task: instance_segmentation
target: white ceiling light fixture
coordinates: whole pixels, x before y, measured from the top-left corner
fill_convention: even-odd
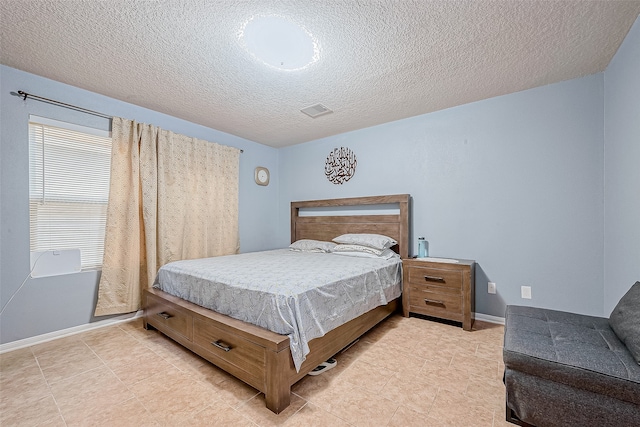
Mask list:
[[[301,26],[284,17],[273,15],[268,16],[255,16],[246,21],[239,33],[239,40],[242,45],[254,58],[268,66],[282,71],[296,71],[304,69],[319,59],[320,53],[319,43],[311,33]]]

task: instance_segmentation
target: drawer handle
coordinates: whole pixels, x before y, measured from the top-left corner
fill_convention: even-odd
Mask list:
[[[172,317],[174,317],[165,312],[161,312],[156,314],[161,317],[166,320],[167,320]]]
[[[431,303],[432,304],[442,305],[445,306],[445,305],[444,301],[438,300],[424,299],[424,302],[427,304]]]
[[[430,281],[444,282],[444,278],[435,276],[430,276],[426,275],[424,276],[425,280]]]
[[[211,343],[211,344],[218,348],[223,350],[226,352],[230,351],[231,349],[231,347],[227,345],[226,345],[220,340],[216,341]]]

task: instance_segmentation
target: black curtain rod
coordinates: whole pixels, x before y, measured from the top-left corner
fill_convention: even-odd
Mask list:
[[[28,98],[55,105],[70,109],[81,112],[109,119],[113,119],[113,116],[108,115],[98,112],[58,101],[47,98],[42,97],[35,95],[19,90],[17,93],[13,92],[10,92],[11,95],[22,97],[24,101]]]
[[[20,90],[17,92],[10,92],[11,95],[21,97],[25,100],[29,98],[39,101],[55,105],[92,115],[109,119],[113,119],[113,116],[94,111],[70,104],[65,103],[47,98],[35,95]],[[244,150],[240,149],[240,153],[244,153]]]

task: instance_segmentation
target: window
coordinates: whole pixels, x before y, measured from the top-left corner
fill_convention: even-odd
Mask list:
[[[29,128],[30,176],[30,245],[31,251],[74,249],[78,248],[81,252],[81,264],[83,269],[100,268],[102,261],[109,185],[111,142],[109,132],[70,124],[30,115]]]

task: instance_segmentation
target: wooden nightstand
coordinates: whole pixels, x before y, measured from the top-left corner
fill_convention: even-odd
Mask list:
[[[474,308],[475,288],[474,279],[475,261],[460,259],[458,263],[437,262],[433,257],[429,261],[413,259],[403,259],[403,313],[406,318],[411,313],[417,313],[429,316],[461,322],[464,330],[471,330],[474,319]]]

